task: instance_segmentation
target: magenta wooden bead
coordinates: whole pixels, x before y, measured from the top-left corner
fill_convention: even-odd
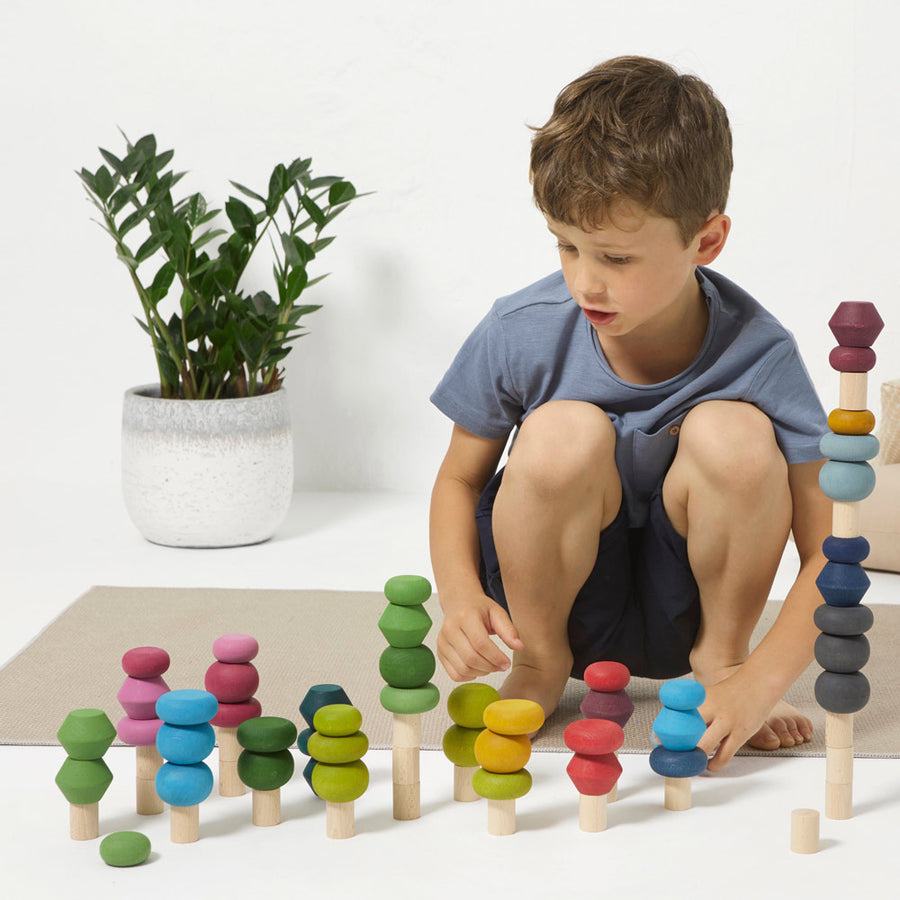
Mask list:
[[[625,689],[630,680],[630,672],[624,664],[612,661],[598,661],[588,666],[584,672],[584,681],[591,690],[603,692],[613,692]]]
[[[634,704],[625,690],[612,692],[589,691],[580,705],[580,710],[586,718],[610,720],[624,727],[634,712]]]
[[[129,717],[123,717],[117,724],[116,728],[118,737],[122,742],[131,746],[155,746],[158,730],[164,724],[160,718],[146,719],[133,719]]]
[[[866,301],[847,301],[840,303],[828,323],[831,330],[840,345],[847,347],[871,347],[885,325],[873,303]]]
[[[237,703],[248,700],[253,696],[259,685],[259,674],[255,667],[249,662],[236,664],[217,662],[208,667],[205,678],[205,689],[215,695],[220,703]]]
[[[136,678],[128,676],[116,696],[128,716],[133,719],[156,719],[156,703],[160,696],[169,691],[169,687],[161,677],[149,678]]]
[[[170,656],[164,649],[153,646],[145,646],[131,649],[124,654],[121,661],[122,667],[126,674],[134,678],[154,678],[163,675],[168,669],[170,665]]]
[[[829,362],[832,368],[839,372],[858,373],[867,372],[874,368],[877,358],[875,351],[868,347],[851,347],[837,346],[829,353]]]
[[[218,661],[224,663],[248,663],[257,656],[259,649],[258,641],[251,636],[244,634],[228,634],[217,639],[213,644],[213,654]]]
[[[226,703],[220,702],[217,715],[211,721],[211,725],[228,728],[236,728],[246,720],[261,716],[261,704],[254,696],[249,699],[236,703]]]
[[[602,719],[582,719],[574,721],[567,726],[564,732],[564,741],[567,747],[577,754],[588,755],[599,755],[612,753],[620,748],[624,742],[624,733],[621,726],[611,721]]]

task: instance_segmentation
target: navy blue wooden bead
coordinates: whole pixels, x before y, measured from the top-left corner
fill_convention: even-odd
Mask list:
[[[312,729],[315,713],[325,705],[342,704],[353,705],[342,687],[336,684],[325,683],[312,686],[307,692],[298,709],[307,723]]]
[[[860,565],[856,564],[845,564],[828,561],[815,581],[826,603],[835,606],[850,606],[858,604],[862,599],[870,585],[870,580]]]
[[[819,447],[822,456],[833,460],[849,462],[861,462],[875,458],[879,451],[879,441],[873,434],[856,435],[840,434],[833,432],[828,432],[822,437]]]
[[[706,753],[698,748],[687,751],[672,751],[658,745],[652,751],[649,758],[650,765],[653,771],[662,776],[678,778],[692,777],[705,771],[708,761]]]
[[[814,649],[816,660],[822,668],[835,673],[847,674],[857,672],[865,666],[869,659],[870,647],[867,638],[862,634],[854,636],[836,636],[829,634],[821,633],[816,640]]]
[[[843,636],[849,636],[860,635],[869,630],[874,622],[874,616],[871,609],[863,604],[847,607],[839,607],[822,604],[815,610],[814,621],[819,630],[830,635]]]
[[[826,538],[822,546],[823,552],[828,560],[840,563],[860,563],[869,556],[870,548],[869,543],[865,537],[861,536],[850,538],[840,538],[833,535]]]
[[[818,703],[822,708],[830,712],[841,714],[855,713],[864,708],[870,697],[870,687],[867,677],[862,673],[842,674],[826,671],[822,671],[815,682],[815,696]]]

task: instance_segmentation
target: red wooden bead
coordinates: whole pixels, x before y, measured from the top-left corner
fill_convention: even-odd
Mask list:
[[[237,703],[248,700],[252,697],[259,685],[259,674],[255,667],[250,663],[235,664],[215,662],[208,669],[205,676],[205,689],[212,694],[222,703]]]
[[[123,655],[121,663],[126,674],[135,678],[150,678],[159,677],[167,671],[170,665],[170,658],[168,653],[162,648],[151,646],[132,648]]]
[[[873,303],[866,301],[846,301],[839,304],[828,324],[839,344],[846,347],[871,347],[885,325]]]
[[[567,726],[564,732],[564,740],[568,748],[577,754],[590,755],[598,755],[612,753],[620,748],[624,742],[624,733],[622,727],[614,722],[603,719],[582,719],[574,721]]]
[[[211,725],[229,728],[236,728],[248,719],[259,717],[261,713],[261,704],[254,696],[245,701],[237,703],[219,703],[218,711],[215,717],[211,720]]]
[[[614,754],[610,753],[600,756],[588,756],[575,754],[569,763],[566,771],[579,793],[590,796],[602,796],[608,794],[616,783],[622,772],[622,766]]]
[[[877,359],[876,354],[870,347],[853,347],[837,346],[830,351],[829,362],[832,368],[839,372],[867,372],[874,368]]]
[[[627,667],[621,663],[610,661],[598,661],[588,666],[584,673],[584,680],[588,687],[595,691],[608,692],[623,690],[628,684],[630,680],[630,673]]]

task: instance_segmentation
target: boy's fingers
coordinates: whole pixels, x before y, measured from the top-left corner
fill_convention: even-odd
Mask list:
[[[481,674],[496,671],[506,671],[510,665],[510,661],[500,648],[496,645],[485,629],[483,624],[479,623],[478,627],[471,636],[467,635],[473,650],[478,654],[479,660],[472,663],[476,668],[481,662],[487,667]]]
[[[491,629],[511,650],[523,649],[523,643],[516,629],[507,613],[500,606],[497,606],[489,612],[489,617]]]

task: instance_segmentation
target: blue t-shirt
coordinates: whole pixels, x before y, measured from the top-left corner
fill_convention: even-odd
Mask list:
[[[451,366],[431,396],[431,401],[455,423],[479,436],[494,439],[507,437],[534,409],[551,400],[579,400],[594,403],[608,414],[617,432],[616,459],[631,527],[645,523],[649,500],[661,482],[676,452],[679,426],[691,408],[706,400],[739,400],[754,404],[771,419],[778,444],[788,464],[819,460],[819,439],[827,429],[826,416],[791,334],[751,296],[723,276],[700,267],[696,274],[710,309],[707,332],[700,353],[686,369],[669,380],[649,385],[627,383],[608,366],[595,332],[571,296],[559,271],[516,293],[499,300],[463,344]]]

